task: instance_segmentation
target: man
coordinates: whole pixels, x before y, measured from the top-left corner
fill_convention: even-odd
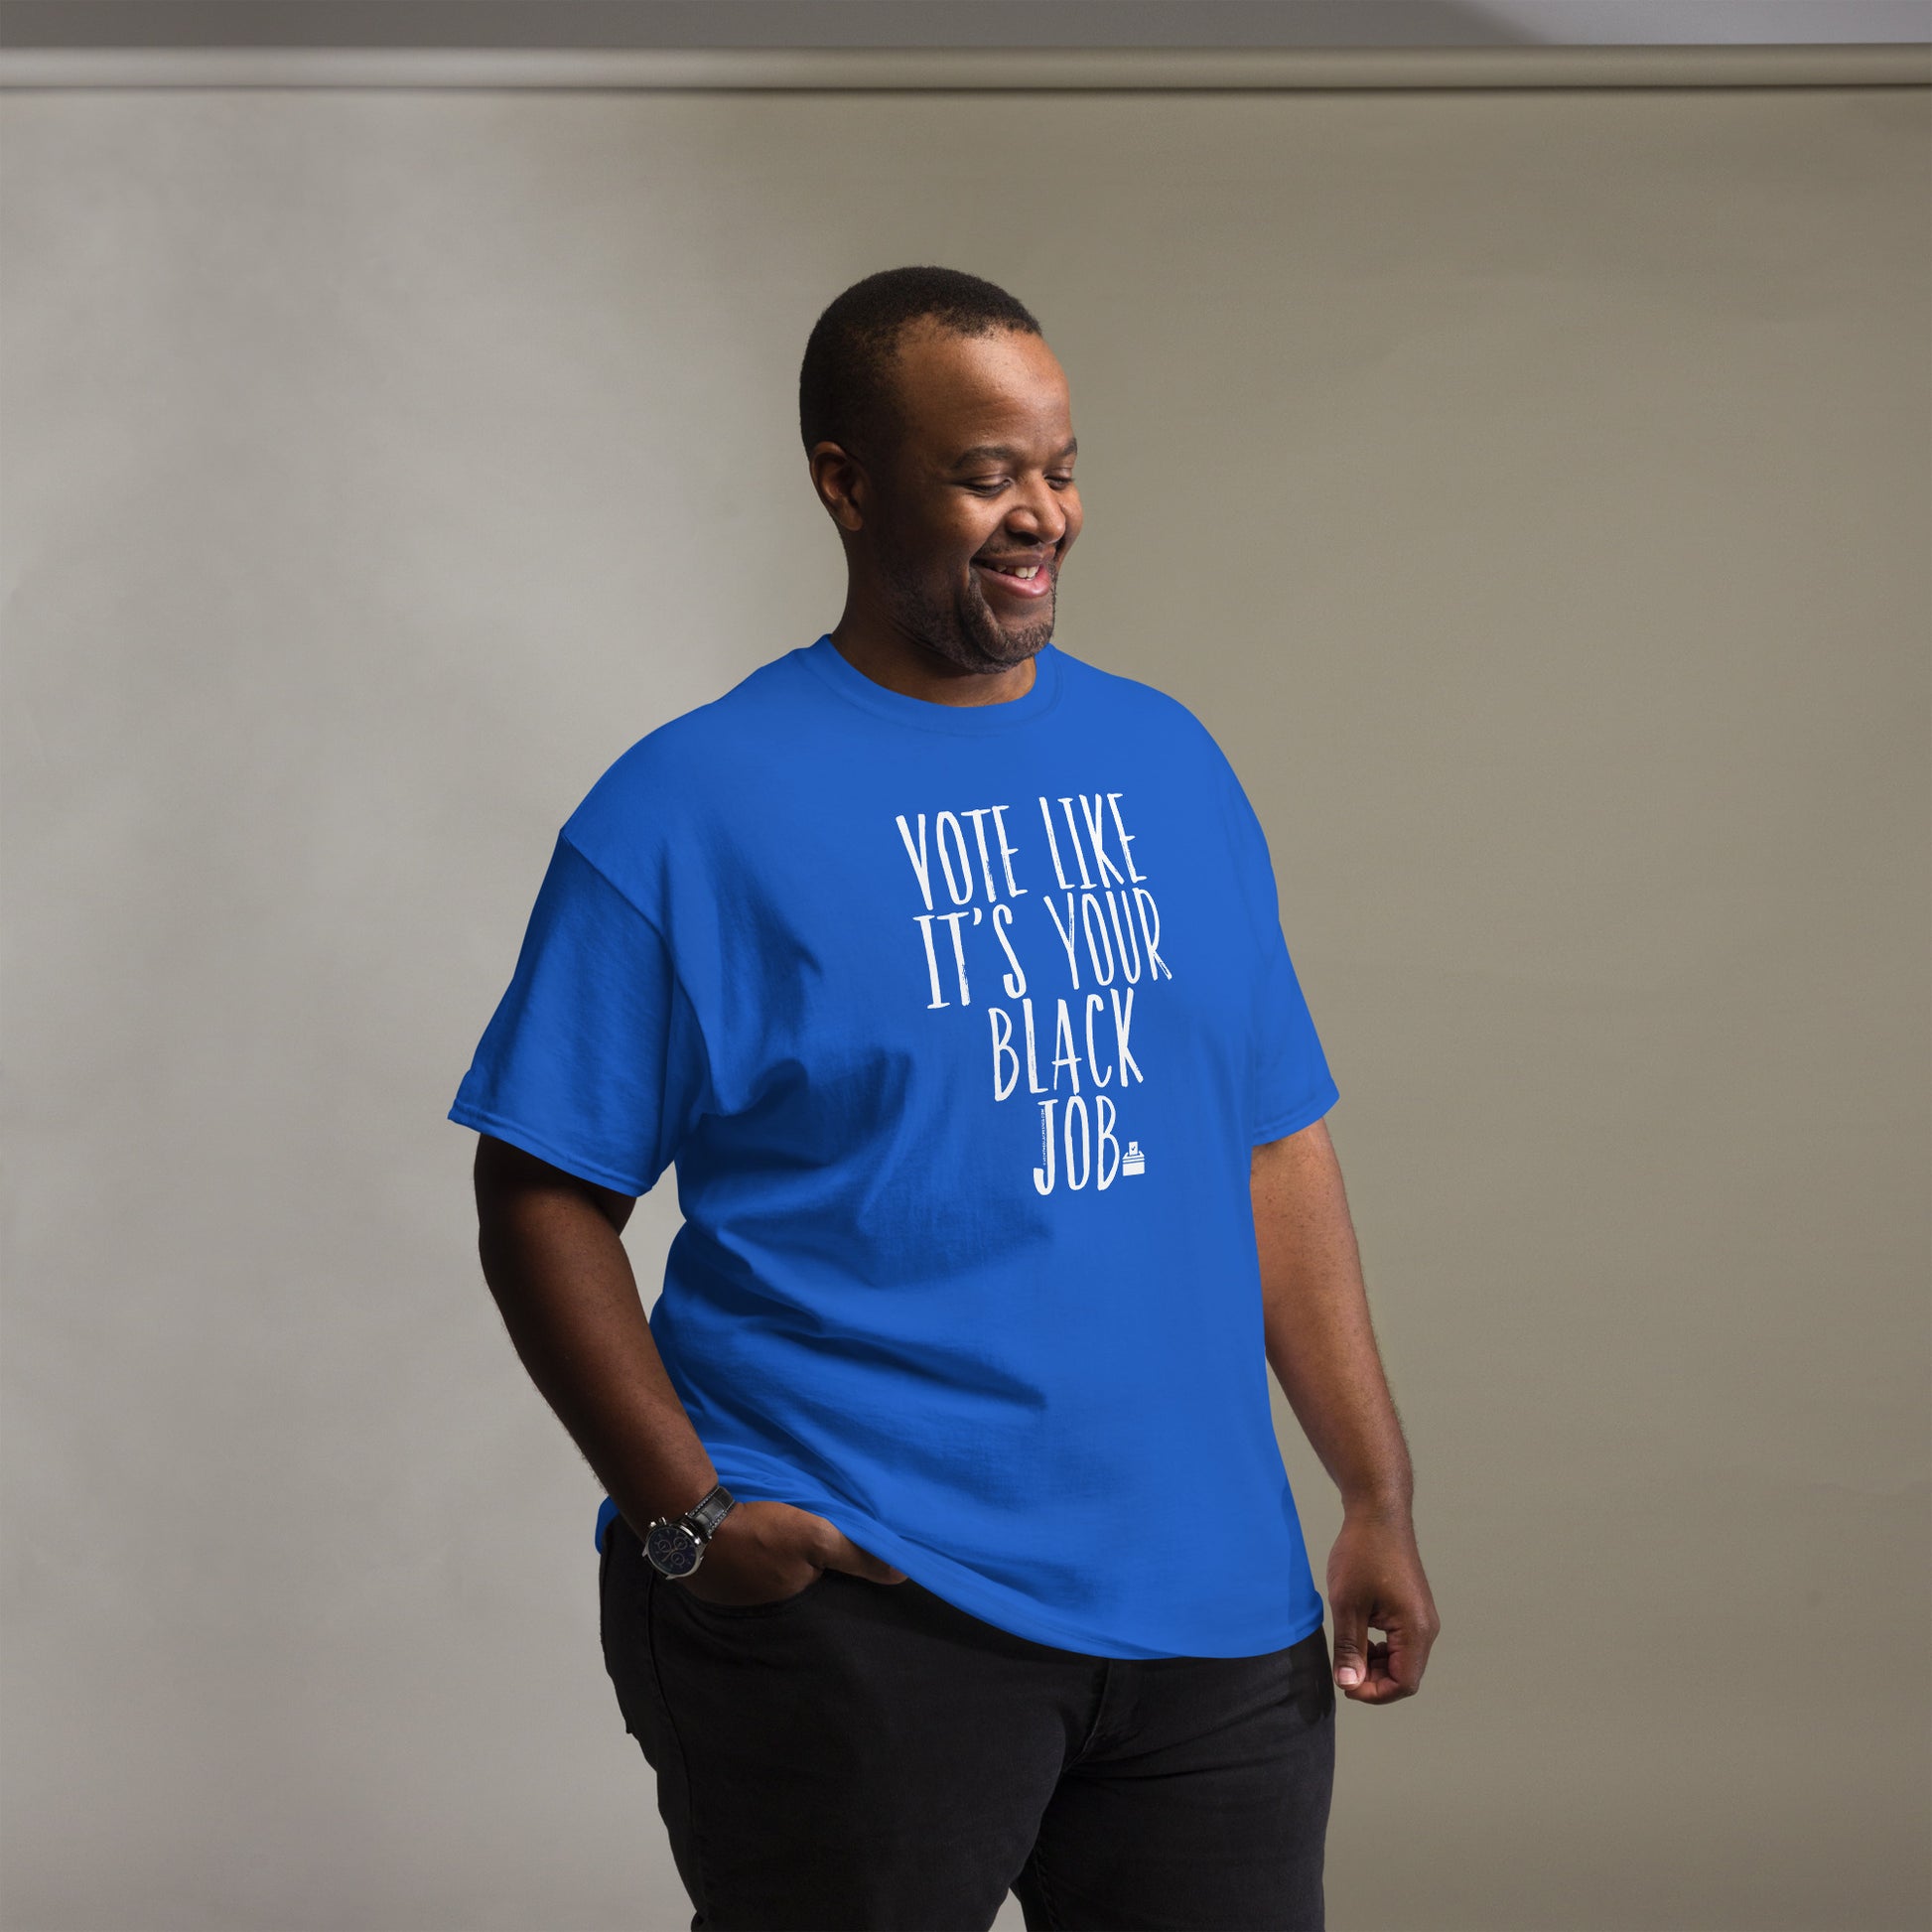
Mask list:
[[[1340,1175],[1322,1117],[1338,1097],[1285,944],[1265,835],[1214,740],[1178,702],[1053,645],[1058,576],[1082,524],[1067,384],[1033,316],[1003,289],[950,269],[907,267],[856,283],[819,318],[800,371],[801,430],[815,487],[845,546],[849,594],[838,625],[633,745],[600,778],[559,834],[514,972],[450,1116],[482,1132],[476,1172],[483,1267],[521,1359],[609,1492],[598,1519],[603,1648],[621,1716],[648,1760],[697,1932],[741,1927],[985,1929],[1013,1888],[1031,1927],[1320,1927],[1336,1693],[1382,1705],[1415,1693],[1439,1624],[1412,1531],[1410,1463],[1376,1351]],[[1327,1566],[1333,1660],[1269,1409],[1269,1365],[1344,1498],[1345,1524]],[[619,1236],[633,1203],[674,1162],[683,1218],[648,1321]]]

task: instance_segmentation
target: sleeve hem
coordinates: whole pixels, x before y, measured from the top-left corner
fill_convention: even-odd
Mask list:
[[[1330,1110],[1339,1098],[1338,1089],[1332,1078],[1328,1078],[1310,1096],[1294,1108],[1260,1124],[1250,1132],[1251,1145],[1258,1146],[1284,1138],[1311,1124]]]
[[[460,1100],[447,1113],[450,1120],[508,1143],[565,1172],[633,1196],[640,1196],[648,1192],[651,1185],[605,1164],[570,1152],[530,1129]]]

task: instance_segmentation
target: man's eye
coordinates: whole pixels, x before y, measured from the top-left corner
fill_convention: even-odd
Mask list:
[[[988,482],[978,482],[968,483],[965,486],[975,493],[985,494],[996,493],[1008,485],[1005,479]],[[1064,487],[1072,484],[1075,480],[1071,475],[1050,476],[1047,481],[1056,487]]]

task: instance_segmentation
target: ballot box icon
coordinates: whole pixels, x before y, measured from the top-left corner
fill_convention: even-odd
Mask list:
[[[1124,1174],[1138,1174],[1145,1172],[1145,1158],[1137,1140],[1131,1140],[1121,1162],[1121,1170]]]

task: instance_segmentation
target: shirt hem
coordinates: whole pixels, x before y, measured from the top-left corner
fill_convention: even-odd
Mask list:
[[[893,1565],[933,1593],[995,1627],[1045,1646],[1085,1656],[1146,1660],[1177,1657],[1242,1657],[1263,1655],[1292,1646],[1322,1626],[1326,1609],[1317,1590],[1312,1616],[1304,1615],[1283,1634],[1262,1638],[1253,1648],[1230,1651],[1172,1651],[1138,1643],[1049,1617],[931,1550],[907,1542],[860,1510],[793,1477],[771,1482],[748,1475],[735,1484],[725,1468],[732,1456],[712,1451],[723,1485],[750,1500],[774,1499],[825,1517],[863,1549]],[[610,1498],[600,1507],[597,1536],[600,1552],[604,1525],[618,1512]]]
[[[578,1176],[634,1196],[649,1192],[649,1185],[605,1164],[579,1156],[518,1123],[459,1100],[448,1110],[447,1119],[511,1144],[549,1164]]]
[[[1259,1146],[1282,1138],[1313,1123],[1327,1112],[1337,1103],[1339,1096],[1337,1085],[1330,1078],[1313,1096],[1288,1111],[1252,1130],[1250,1138],[1253,1145]]]

